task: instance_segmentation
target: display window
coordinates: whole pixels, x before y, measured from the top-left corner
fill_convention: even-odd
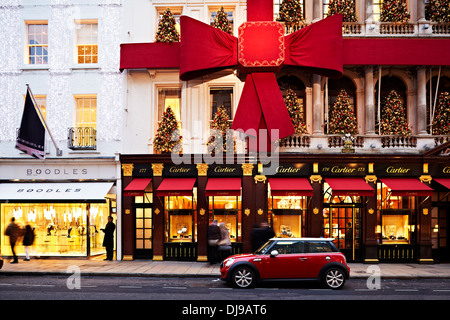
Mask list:
[[[276,236],[277,237],[287,238],[294,237],[301,237],[305,235],[305,220],[308,198],[307,196],[269,196],[269,218],[272,220],[268,222],[271,223]]]
[[[242,237],[241,232],[241,196],[209,196],[210,224],[213,220],[217,220],[219,224],[224,223],[227,228],[229,232],[231,242],[241,242]]]
[[[197,223],[196,214],[197,203],[196,188],[194,188],[192,196],[164,196],[166,231],[166,242],[196,242]]]
[[[416,204],[416,196],[408,196],[392,195],[392,191],[384,184],[380,182],[377,185],[377,204],[378,212],[377,219],[378,221],[376,231],[378,238],[378,242],[382,244],[414,244],[414,237],[416,230],[415,220]]]
[[[82,256],[102,254],[106,252],[103,246],[103,239],[104,235],[100,229],[105,227],[108,221],[108,217],[110,213],[109,199],[107,203],[1,203],[1,224],[4,230],[14,217],[16,222],[23,231],[28,224],[34,231],[35,239],[30,251],[30,256]],[[2,231],[1,236],[1,251],[2,255],[12,255],[8,237]],[[16,245],[16,253],[20,255],[25,253],[21,237]]]

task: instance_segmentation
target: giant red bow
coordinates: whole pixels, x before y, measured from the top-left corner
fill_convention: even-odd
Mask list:
[[[295,66],[319,74],[334,78],[341,77],[343,72],[342,15],[335,15],[297,31],[284,37],[284,28],[280,23],[271,21],[246,22],[239,27],[239,39],[218,29],[186,16],[181,16],[180,73],[180,80],[189,80],[224,69],[239,67],[240,71],[247,74],[246,80],[233,123],[232,129],[241,130],[250,135],[255,134],[259,137],[259,129],[267,129],[268,139],[270,143],[295,133],[286,107],[273,72],[277,72],[284,66]],[[279,130],[277,135],[272,135],[272,130]]]

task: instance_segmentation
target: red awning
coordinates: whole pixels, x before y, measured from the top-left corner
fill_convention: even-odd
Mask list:
[[[206,196],[241,196],[241,178],[210,178],[207,183],[206,190]]]
[[[150,178],[136,178],[131,181],[124,190],[124,196],[143,196],[146,189],[151,182],[153,180]]]
[[[433,196],[433,189],[416,179],[412,178],[385,178],[379,180],[392,190],[392,195],[397,196]]]
[[[192,196],[192,192],[196,179],[194,178],[165,178],[157,189],[157,196]]]
[[[306,178],[270,178],[269,181],[272,196],[313,196],[313,189],[312,187]]]
[[[434,179],[434,180],[448,189],[450,189],[450,179],[442,178],[438,178],[440,179]]]
[[[331,186],[333,196],[374,196],[374,189],[369,185],[361,178],[326,178],[325,180]]]

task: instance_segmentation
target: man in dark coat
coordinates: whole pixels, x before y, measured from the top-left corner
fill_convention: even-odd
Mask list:
[[[113,223],[113,219],[110,215],[108,218],[108,222],[105,227],[104,229],[100,229],[105,233],[103,244],[103,246],[107,248],[106,249],[107,254],[106,255],[106,260],[112,261],[113,259],[114,243],[114,238],[115,224]]]
[[[15,223],[15,219],[14,216],[11,220],[11,222],[8,226],[5,231],[5,235],[9,236],[11,249],[13,256],[13,261],[10,263],[18,263],[18,258],[15,252],[15,246],[16,242],[21,235],[22,235],[22,231],[20,227]]]
[[[217,243],[221,238],[221,232],[217,220],[213,220],[207,231],[208,245],[208,261],[212,264],[216,263],[218,258],[217,256],[218,254],[218,247]]]

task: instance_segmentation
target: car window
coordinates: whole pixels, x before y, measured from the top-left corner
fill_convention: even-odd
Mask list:
[[[279,254],[292,254],[305,253],[305,245],[303,241],[279,241],[271,248],[271,252],[273,250],[277,250]]]
[[[333,248],[329,245],[329,242],[325,241],[309,241],[308,244],[308,252],[311,253],[329,252],[333,252]]]

